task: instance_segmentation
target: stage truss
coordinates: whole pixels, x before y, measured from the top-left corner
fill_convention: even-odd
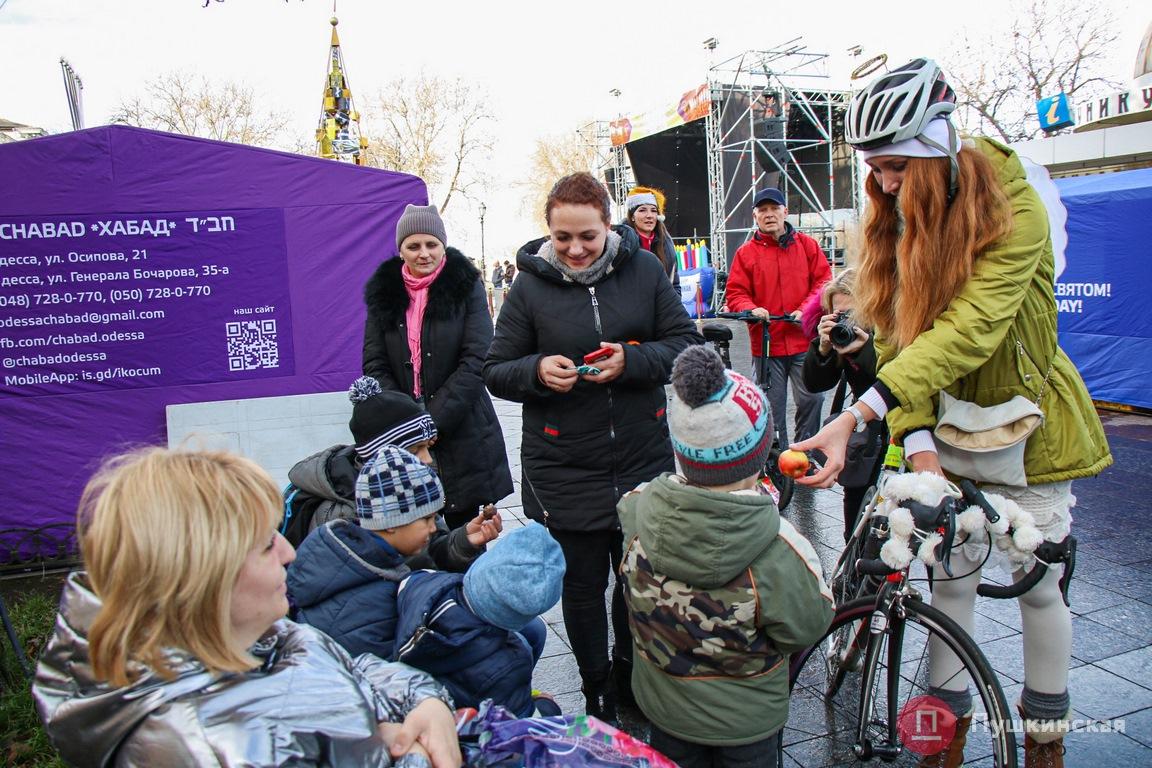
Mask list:
[[[613,222],[623,221],[626,215],[625,203],[627,193],[635,184],[631,166],[626,155],[625,145],[613,146],[611,139],[611,121],[593,121],[579,128],[577,132],[582,142],[588,147],[592,160],[592,166],[589,170],[599,179],[603,180],[609,191],[613,206]]]
[[[772,50],[748,51],[711,67],[709,77],[712,107],[706,119],[712,264],[720,271],[725,271],[735,249],[752,234],[751,209],[755,190],[768,185],[770,173],[778,173],[779,184],[789,201],[790,215],[803,210],[797,228],[818,240],[828,256],[837,262],[842,251],[843,221],[859,209],[859,171],[854,154],[836,135],[841,129],[836,118],[847,106],[852,91],[828,89],[827,55],[810,52],[796,40]],[[796,155],[804,151],[809,162],[817,156],[828,168],[826,184],[814,183],[802,172]],[[765,135],[767,94],[776,94],[781,114],[779,136]],[[786,110],[798,110],[806,125],[811,125],[810,136],[789,135],[788,126],[797,121]],[[847,166],[850,179],[846,189],[837,189],[833,168]],[[758,153],[773,171],[765,171],[757,161]]]

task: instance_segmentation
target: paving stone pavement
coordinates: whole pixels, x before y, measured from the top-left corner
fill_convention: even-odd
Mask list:
[[[1096,478],[1076,481],[1073,532],[1079,540],[1079,554],[1070,594],[1073,617],[1073,651],[1069,687],[1078,728],[1065,739],[1067,765],[1152,765],[1152,417],[1101,412],[1116,464]],[[1021,623],[1016,602],[979,598],[977,639],[1000,679],[1012,708],[1022,688]],[[814,491],[799,488],[785,516],[812,541],[827,571],[834,565],[842,546],[842,497],[838,488]],[[576,663],[569,646],[559,604],[543,617],[550,629],[544,654],[534,673],[533,686],[553,694],[564,713],[583,713],[584,705]],[[520,495],[520,404],[494,400],[503,430],[516,492],[499,504],[507,531],[526,523]],[[647,738],[647,722],[638,710],[624,709],[621,713],[622,726],[636,737]],[[746,343],[738,331],[733,343],[733,367],[747,374],[750,364]],[[1108,719],[1119,732],[1102,732],[1091,724]]]

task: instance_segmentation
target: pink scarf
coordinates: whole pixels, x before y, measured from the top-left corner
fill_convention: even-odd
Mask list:
[[[422,367],[421,343],[423,319],[427,304],[429,287],[441,273],[446,263],[445,257],[433,272],[424,277],[414,277],[406,264],[402,266],[401,273],[410,301],[409,306],[406,311],[406,332],[413,372],[413,396],[419,398],[421,394],[420,378]]]

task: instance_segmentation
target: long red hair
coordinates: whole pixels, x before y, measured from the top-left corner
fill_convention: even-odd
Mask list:
[[[855,290],[857,314],[865,327],[873,327],[899,351],[909,345],[947,308],[966,283],[979,256],[1011,232],[1013,212],[990,161],[977,149],[967,148],[958,153],[958,191],[950,206],[946,198],[951,174],[948,158],[909,158],[897,198],[884,193],[872,173],[865,182],[870,203],[865,215],[863,244]]]

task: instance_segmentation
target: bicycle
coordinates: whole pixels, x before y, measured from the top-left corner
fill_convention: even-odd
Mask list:
[[[894,539],[892,522],[883,513],[897,505],[908,510],[915,530],[908,540],[918,542],[920,559],[938,563],[948,576],[958,513],[968,504],[980,509],[990,530],[1000,522],[1000,514],[971,482],[962,481],[959,488],[951,485],[939,504],[931,506],[906,498],[895,503],[887,489],[896,473],[885,470],[860,516],[841,563],[857,554],[839,587],[841,595],[855,597],[840,605],[831,625],[819,642],[792,657],[790,664],[791,711],[783,734],[781,750],[805,765],[855,765],[875,760],[912,766],[921,759],[921,747],[935,737],[937,747],[946,748],[950,735],[945,724],[951,713],[928,694],[928,645],[948,648],[962,664],[957,676],[968,676],[975,690],[973,720],[965,735],[964,760],[1006,768],[1016,768],[1017,758],[1011,715],[998,679],[974,640],[952,619],[924,601],[909,577],[911,562],[893,567],[880,558],[883,542]],[[1066,564],[1060,586],[1065,598],[1075,562],[1075,539],[1071,536],[1059,544],[1044,543],[1033,552],[1039,564],[1019,582],[1003,587],[983,583],[977,590],[979,595],[1002,599],[1016,598],[1036,585],[1052,564]]]
[[[770,315],[767,320],[754,315],[749,311],[738,312],[717,312],[715,317],[754,323],[761,327],[763,355],[754,358],[757,382],[767,399],[770,387],[766,366],[770,341],[769,324],[775,321],[798,323],[791,315]],[[773,485],[769,490],[776,499],[778,509],[784,510],[792,499],[795,483],[793,478],[781,472],[777,463],[782,447],[779,442],[779,431],[774,429],[772,445],[760,477]],[[700,330],[707,342],[712,344],[727,368],[731,369],[730,343],[733,337],[732,330],[727,326],[715,323],[705,323]]]

